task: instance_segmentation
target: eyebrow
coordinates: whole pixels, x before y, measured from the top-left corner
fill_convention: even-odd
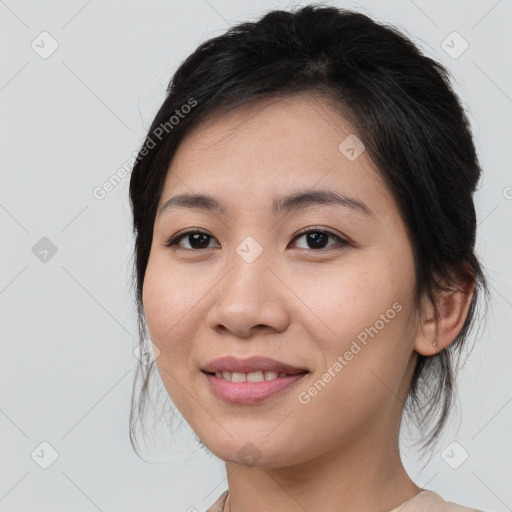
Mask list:
[[[315,191],[299,191],[283,197],[274,199],[272,205],[272,213],[276,215],[318,205],[328,205],[345,207],[372,217],[373,213],[366,204],[359,200],[331,190],[317,190]],[[194,208],[206,211],[215,211],[225,215],[228,212],[221,202],[212,196],[205,194],[193,194],[185,193],[173,197],[167,200],[160,209],[160,213],[171,208]]]

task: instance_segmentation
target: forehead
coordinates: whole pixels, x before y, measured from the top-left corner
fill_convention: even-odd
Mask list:
[[[299,190],[328,189],[363,199],[375,213],[383,215],[396,212],[393,200],[379,172],[365,150],[360,146],[352,125],[317,96],[295,95],[276,99],[257,100],[225,113],[216,113],[193,129],[182,142],[175,153],[166,177],[160,205],[172,196],[184,193],[203,193],[213,195],[238,210],[250,204],[270,207],[273,198]]]

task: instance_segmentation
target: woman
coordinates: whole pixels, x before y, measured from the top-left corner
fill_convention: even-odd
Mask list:
[[[149,333],[156,356],[155,363],[169,396],[205,447],[226,463],[228,488],[209,509],[228,512],[317,510],[328,511],[475,511],[446,501],[435,492],[418,487],[405,472],[399,453],[399,431],[405,411],[427,432],[423,445],[431,446],[438,438],[453,402],[454,355],[460,353],[472,324],[481,290],[488,294],[483,270],[474,252],[476,219],[472,196],[481,174],[467,120],[442,66],[425,56],[404,35],[361,14],[317,5],[290,12],[272,11],[257,22],[241,24],[201,45],[176,71],[134,166],[129,190],[134,219],[136,288],[142,342]],[[151,364],[138,403],[141,411],[147,394]]]

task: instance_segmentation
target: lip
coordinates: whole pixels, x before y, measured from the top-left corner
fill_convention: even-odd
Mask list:
[[[274,359],[262,356],[254,356],[243,359],[232,356],[224,356],[213,360],[204,365],[201,369],[205,372],[210,373],[214,373],[218,371],[225,371],[247,373],[258,371],[272,371],[294,375],[301,373],[308,372],[307,368],[300,368],[278,361]]]
[[[290,387],[310,372],[306,369],[300,368],[269,358],[261,356],[255,356],[245,359],[241,359],[231,356],[225,356],[211,361],[203,366],[201,370],[208,381],[211,390],[215,396],[231,404],[253,404],[260,403]],[[224,371],[250,373],[256,371],[273,371],[279,373],[287,373],[288,375],[270,380],[258,382],[231,382],[215,376],[215,372],[222,372]]]
[[[294,375],[289,375],[285,377],[278,377],[272,380],[257,382],[231,382],[207,373],[203,372],[209,382],[212,392],[218,397],[231,404],[254,404],[262,402],[272,396],[285,390],[304,377],[308,373],[302,373]]]

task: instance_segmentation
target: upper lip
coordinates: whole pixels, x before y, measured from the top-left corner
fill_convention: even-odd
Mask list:
[[[206,372],[211,373],[227,371],[232,372],[249,373],[259,371],[274,371],[279,373],[296,374],[307,372],[308,370],[300,368],[269,358],[261,356],[254,356],[244,359],[231,356],[225,356],[214,359],[203,366],[202,370]]]

